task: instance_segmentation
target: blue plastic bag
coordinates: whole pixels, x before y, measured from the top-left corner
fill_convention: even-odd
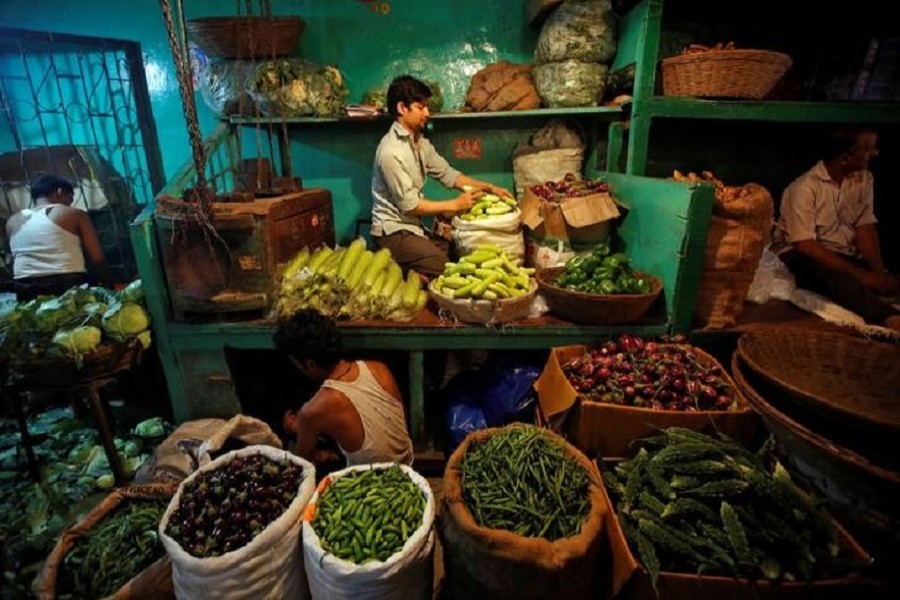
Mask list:
[[[460,403],[456,403],[449,406],[447,412],[447,416],[450,452],[452,452],[465,438],[470,433],[487,427],[483,410],[479,407]]]
[[[496,354],[489,359],[479,372],[481,404],[488,426],[493,427],[501,426],[517,421],[532,422],[536,399],[532,384],[540,375],[542,367],[512,355],[506,354]]]

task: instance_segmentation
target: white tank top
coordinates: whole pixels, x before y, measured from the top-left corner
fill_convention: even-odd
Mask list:
[[[407,430],[402,403],[383,389],[363,361],[355,361],[359,371],[357,379],[352,382],[345,382],[329,379],[322,383],[322,387],[333,389],[342,393],[350,400],[360,417],[363,426],[364,438],[361,448],[355,452],[348,452],[341,447],[342,452],[346,458],[348,466],[381,462],[397,462],[411,466],[413,459],[412,443]]]
[[[13,268],[15,279],[31,277],[85,272],[85,262],[80,237],[60,227],[48,217],[47,212],[54,205],[49,205],[35,209],[24,209],[20,212],[28,218],[10,240],[10,248],[14,259]]]

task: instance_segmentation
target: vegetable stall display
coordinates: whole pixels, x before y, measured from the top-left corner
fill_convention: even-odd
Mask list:
[[[515,424],[504,427],[484,429],[469,434],[448,460],[443,479],[443,509],[441,513],[441,533],[449,593],[456,598],[549,598],[568,599],[596,597],[596,560],[608,507],[603,497],[596,468],[579,450],[551,431],[524,424]]]
[[[142,283],[139,278],[118,292],[102,287],[91,287],[86,284],[72,288],[58,296],[41,296],[33,300],[8,305],[0,315],[0,364],[6,359],[13,370],[27,369],[31,365],[60,359],[73,361],[79,368],[85,359],[103,346],[126,344],[136,339],[144,350],[151,345],[150,317],[144,305]]]
[[[408,466],[394,463],[377,463],[349,467],[330,474],[321,481],[305,512],[302,530],[304,562],[312,598],[353,598],[357,600],[416,600],[432,596],[435,502],[429,482]]]
[[[304,597],[306,585],[300,548],[300,517],[314,490],[315,468],[311,463],[289,452],[269,446],[251,445],[222,455],[199,469],[181,482],[159,525],[159,535],[172,564],[172,580],[176,596],[180,598],[221,597],[254,599],[264,597]]]
[[[423,309],[429,298],[417,273],[410,269],[405,278],[400,266],[393,260],[389,249],[383,248],[374,252],[366,249],[366,241],[358,237],[349,246],[334,248],[322,246],[314,250],[304,248],[291,259],[284,269],[274,312],[275,317],[287,317],[302,309],[313,309],[327,316],[339,319],[382,319],[406,321],[411,319]]]
[[[615,505],[617,518],[630,548],[648,574],[654,589],[662,572],[672,572],[788,582],[821,580],[842,576],[862,566],[841,543],[835,523],[818,502],[798,488],[782,465],[770,457],[766,443],[755,454],[725,436],[709,436],[682,428],[671,428],[640,442],[641,450],[632,459],[604,469],[603,481]]]
[[[594,246],[587,256],[576,255],[565,263],[565,270],[552,282],[561,288],[596,294],[649,294],[651,290],[651,281],[633,270],[630,257],[624,252],[611,253],[609,244],[604,242]]]
[[[695,348],[682,344],[659,343],[624,333],[615,341],[610,340],[562,363],[562,368],[570,384],[588,400],[662,410],[698,411],[713,410],[739,410],[735,385],[725,376],[723,368],[715,362],[703,361]]]

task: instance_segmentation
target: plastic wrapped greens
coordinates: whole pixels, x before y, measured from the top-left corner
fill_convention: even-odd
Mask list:
[[[606,63],[614,57],[616,52],[616,23],[610,0],[567,0],[549,16],[542,28],[536,46],[534,58],[537,65],[568,60],[576,60],[587,63]]]
[[[608,70],[606,65],[569,60],[536,66],[534,70],[534,77],[535,85],[546,107],[575,107],[596,106],[604,94]]]
[[[248,83],[248,91],[253,98],[260,112],[265,115],[281,117],[286,116],[313,115],[322,117],[339,116],[342,112],[348,92],[342,74],[335,66],[324,66],[300,59],[283,58],[259,63]]]
[[[245,89],[259,62],[246,60],[221,60],[208,62],[202,67],[199,75],[201,95],[207,106],[219,117],[226,117],[230,115],[251,115],[255,113],[254,102]]]

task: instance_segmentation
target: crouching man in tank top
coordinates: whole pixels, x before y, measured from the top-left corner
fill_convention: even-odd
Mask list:
[[[341,348],[340,334],[333,321],[315,311],[303,310],[277,324],[273,339],[276,348],[286,354],[301,373],[321,385],[315,395],[298,409],[288,409],[283,416],[283,428],[296,436],[296,454],[317,463],[316,446],[320,436],[328,436],[334,440],[345,457],[347,466],[383,462],[395,462],[411,465],[413,460],[412,443],[407,429],[402,399],[396,382],[386,364],[378,361],[353,361],[340,358]]]

